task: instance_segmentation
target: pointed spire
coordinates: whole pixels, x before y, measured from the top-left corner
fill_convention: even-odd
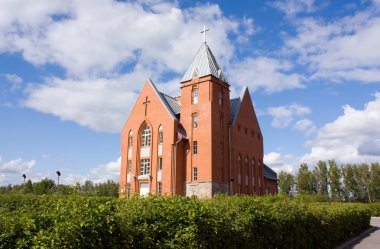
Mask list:
[[[213,75],[214,77],[218,78],[228,84],[227,78],[225,76],[222,70],[219,66],[213,54],[207,44],[204,42],[201,46],[192,62],[183,77],[181,81],[182,82],[190,80],[194,77],[201,77],[209,75]]]

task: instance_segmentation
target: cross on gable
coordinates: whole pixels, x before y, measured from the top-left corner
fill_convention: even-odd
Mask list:
[[[205,25],[204,25],[203,29],[204,30],[199,33],[203,33],[204,37],[204,43],[206,43],[206,32],[210,30],[207,28],[207,30]]]
[[[148,96],[146,96],[146,98],[145,102],[142,103],[145,105],[145,117],[147,114],[147,110],[148,104],[151,102],[148,100]]]

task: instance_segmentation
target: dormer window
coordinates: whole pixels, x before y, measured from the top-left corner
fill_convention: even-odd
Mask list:
[[[198,104],[198,88],[193,88],[192,93],[192,104]]]

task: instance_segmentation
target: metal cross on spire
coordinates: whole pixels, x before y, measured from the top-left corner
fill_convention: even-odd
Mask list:
[[[204,25],[203,29],[204,30],[199,33],[203,33],[204,37],[204,43],[206,43],[206,32],[210,30],[207,28],[207,30],[205,25]]]

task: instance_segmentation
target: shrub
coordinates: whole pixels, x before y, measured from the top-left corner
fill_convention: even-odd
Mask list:
[[[370,211],[367,204],[304,202],[281,196],[263,197],[234,197],[218,196],[212,199],[199,200],[194,198],[153,196],[144,198],[135,197],[121,200],[102,197],[68,196],[32,196],[24,195],[0,196],[0,248],[29,248],[33,247],[56,248],[230,248],[331,248],[369,227]]]

